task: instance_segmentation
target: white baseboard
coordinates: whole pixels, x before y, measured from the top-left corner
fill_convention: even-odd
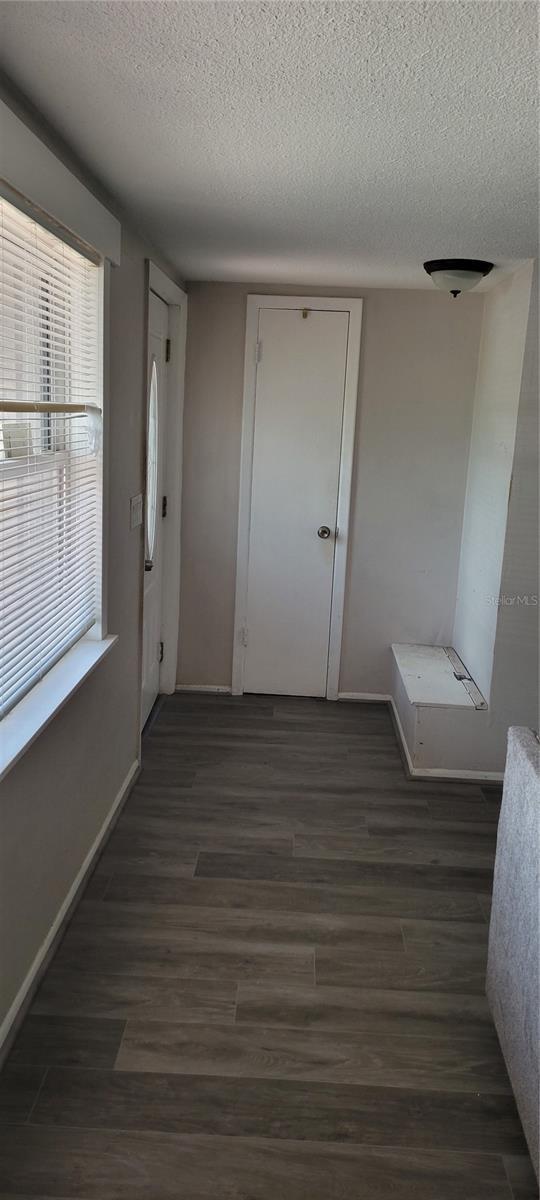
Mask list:
[[[232,690],[230,686],[220,685],[200,685],[194,684],[190,685],[182,684],[176,684],[175,691],[178,692],[194,692],[216,694],[231,694]]]
[[[375,693],[349,692],[339,692],[337,697],[338,701],[368,702],[377,703],[388,703],[392,701],[391,695]]]
[[[499,772],[493,772],[437,768],[413,768],[410,775],[415,778],[437,780],[441,781],[470,782],[480,784],[504,783],[504,774]]]
[[[138,759],[131,766],[116,796],[111,808],[81,866],[58,912],[56,917],[0,1027],[0,1058],[2,1051],[21,1015],[27,1006],[64,930],[84,884],[116,813],[127,794],[140,766]]]

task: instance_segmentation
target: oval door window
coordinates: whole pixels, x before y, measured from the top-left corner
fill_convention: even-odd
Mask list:
[[[147,559],[153,560],[156,532],[157,510],[158,460],[158,385],[157,366],[155,356],[152,360],[148,412],[147,447],[147,491],[146,514],[146,527]]]

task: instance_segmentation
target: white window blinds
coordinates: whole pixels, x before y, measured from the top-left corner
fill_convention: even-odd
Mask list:
[[[0,198],[0,717],[4,716],[54,664],[98,620],[101,585],[101,419],[100,268],[5,201]]]

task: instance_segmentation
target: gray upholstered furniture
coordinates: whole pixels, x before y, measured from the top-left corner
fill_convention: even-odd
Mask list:
[[[490,928],[487,993],[535,1169],[539,1173],[539,873],[540,835],[540,745],[534,733],[528,729],[516,727],[509,730],[507,760],[497,847],[492,915]]]

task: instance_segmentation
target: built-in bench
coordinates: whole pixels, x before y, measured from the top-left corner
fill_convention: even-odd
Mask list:
[[[488,706],[466,667],[452,647],[414,644],[392,644],[393,676],[392,702],[398,728],[411,773],[421,775],[451,774],[449,749],[453,736],[462,735],[464,721],[474,720],[475,715],[486,710]]]
[[[409,703],[415,705],[485,709],[488,705],[453,647],[407,644],[393,644],[392,649],[397,671],[402,680]]]

